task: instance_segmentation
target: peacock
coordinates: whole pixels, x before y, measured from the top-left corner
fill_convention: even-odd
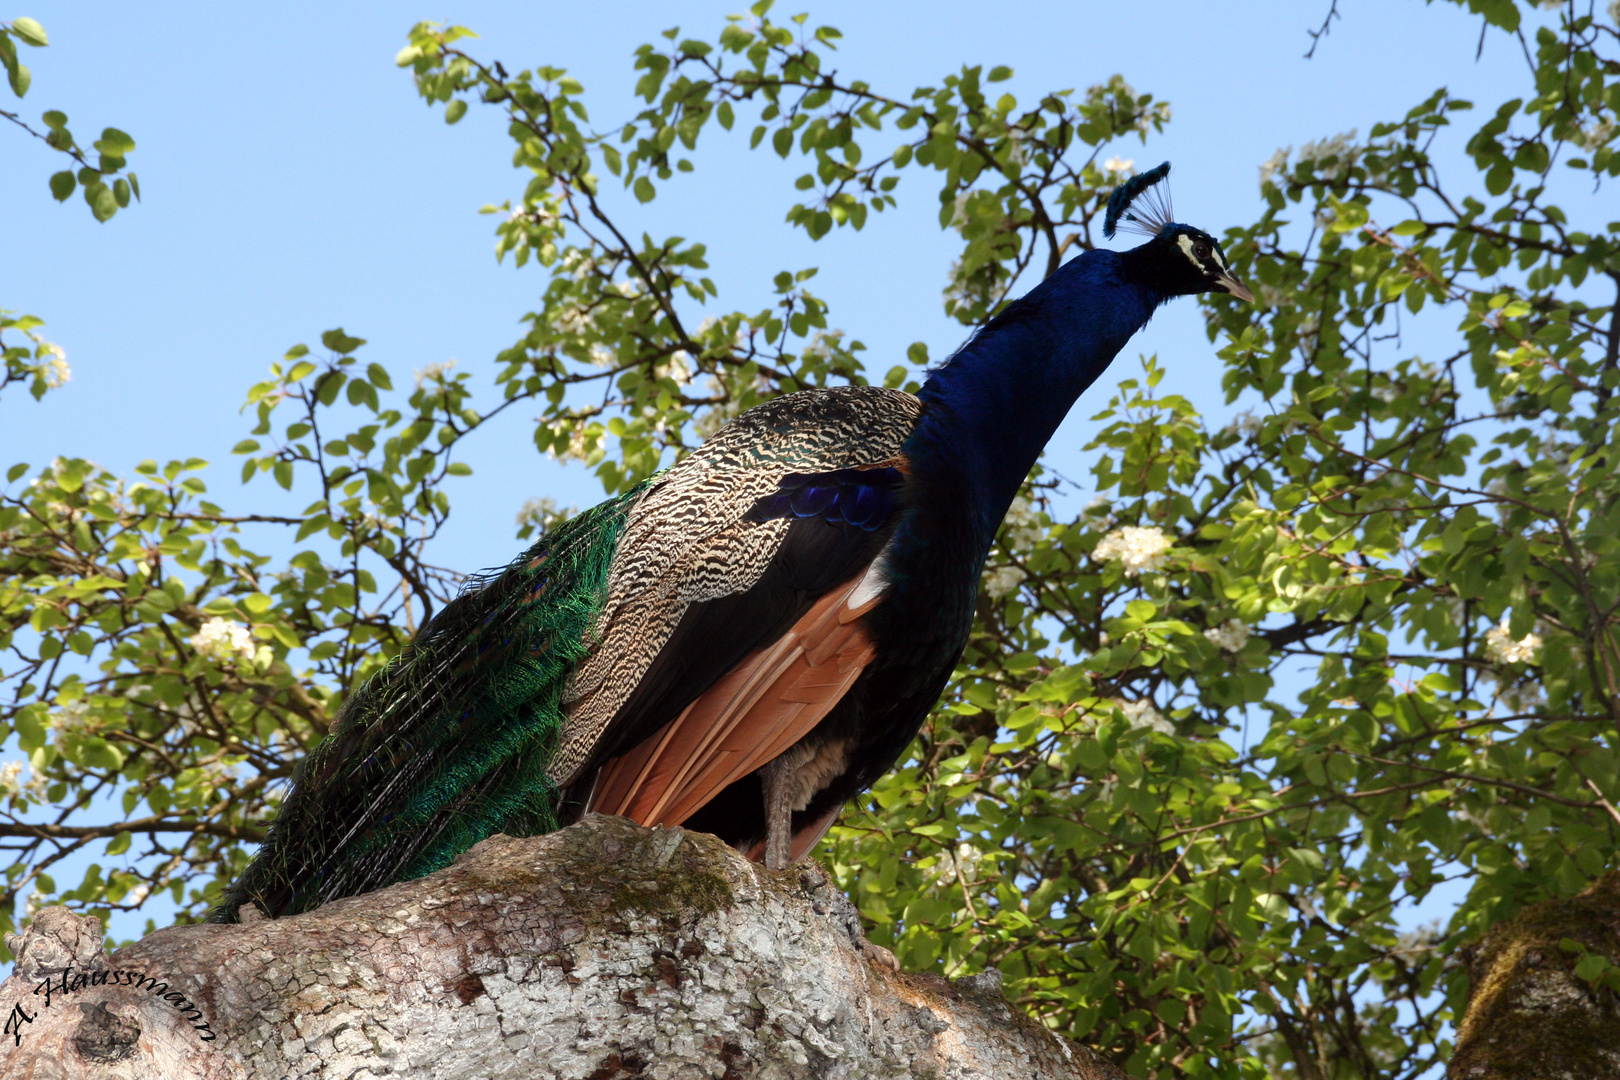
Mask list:
[[[868,385],[801,390],[747,410],[678,464],[551,530],[507,567],[477,580],[426,624],[399,657],[350,696],[330,734],[302,762],[264,844],[213,915],[232,922],[247,901],[274,918],[434,872],[485,836],[543,834],[591,812],[710,832],[775,871],[805,856],[846,805],[896,762],[938,699],[967,642],[982,568],[1004,513],[1069,408],[1163,303],[1176,296],[1221,291],[1252,302],[1212,235],[1172,220],[1164,164],[1120,183],[1107,203],[1105,236],[1123,223],[1151,239],[1129,251],[1085,250],[998,313],[912,394]]]

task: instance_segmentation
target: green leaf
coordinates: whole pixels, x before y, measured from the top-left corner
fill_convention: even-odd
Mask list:
[[[365,339],[348,336],[341,327],[321,333],[321,341],[326,347],[336,353],[347,355],[367,343]]]
[[[108,127],[103,130],[101,138],[92,145],[100,152],[113,157],[125,157],[135,149],[136,144],[132,137],[119,129]]]
[[[43,27],[34,19],[27,17],[18,17],[11,22],[11,31],[21,40],[27,44],[36,47],[44,47],[49,44],[47,35]]]
[[[451,101],[446,107],[444,117],[445,123],[452,125],[460,121],[467,112],[468,105],[464,99],[458,98]]]
[[[83,189],[85,202],[91,207],[93,215],[98,222],[105,222],[116,214],[118,207],[116,199],[112,191],[98,179],[94,182],[85,184]]]
[[[53,197],[60,202],[69,198],[74,192],[77,185],[74,173],[70,170],[65,170],[54,173],[50,178],[49,185]]]

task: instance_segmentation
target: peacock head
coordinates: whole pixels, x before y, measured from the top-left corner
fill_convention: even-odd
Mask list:
[[[1171,166],[1166,162],[1155,168],[1124,181],[1110,196],[1105,217],[1104,234],[1111,239],[1119,226],[1150,236],[1149,242],[1122,254],[1133,276],[1165,297],[1211,292],[1224,292],[1251,303],[1253,296],[1231,271],[1219,242],[1205,231],[1174,221],[1166,180]]]

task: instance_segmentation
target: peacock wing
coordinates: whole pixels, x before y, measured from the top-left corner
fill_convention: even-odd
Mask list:
[[[594,627],[591,651],[574,672],[569,692],[568,718],[546,772],[557,787],[577,791],[595,768],[651,736],[746,658],[780,638],[825,594],[865,572],[881,551],[905,485],[901,447],[915,425],[921,405],[910,394],[870,387],[846,387],[795,393],[749,410],[661,478],[633,508],[614,561],[605,604]]]

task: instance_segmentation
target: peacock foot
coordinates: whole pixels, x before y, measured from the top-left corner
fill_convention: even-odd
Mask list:
[[[868,961],[883,967],[896,971],[900,971],[900,964],[894,953],[886,948],[861,938],[859,943],[862,954]]]

